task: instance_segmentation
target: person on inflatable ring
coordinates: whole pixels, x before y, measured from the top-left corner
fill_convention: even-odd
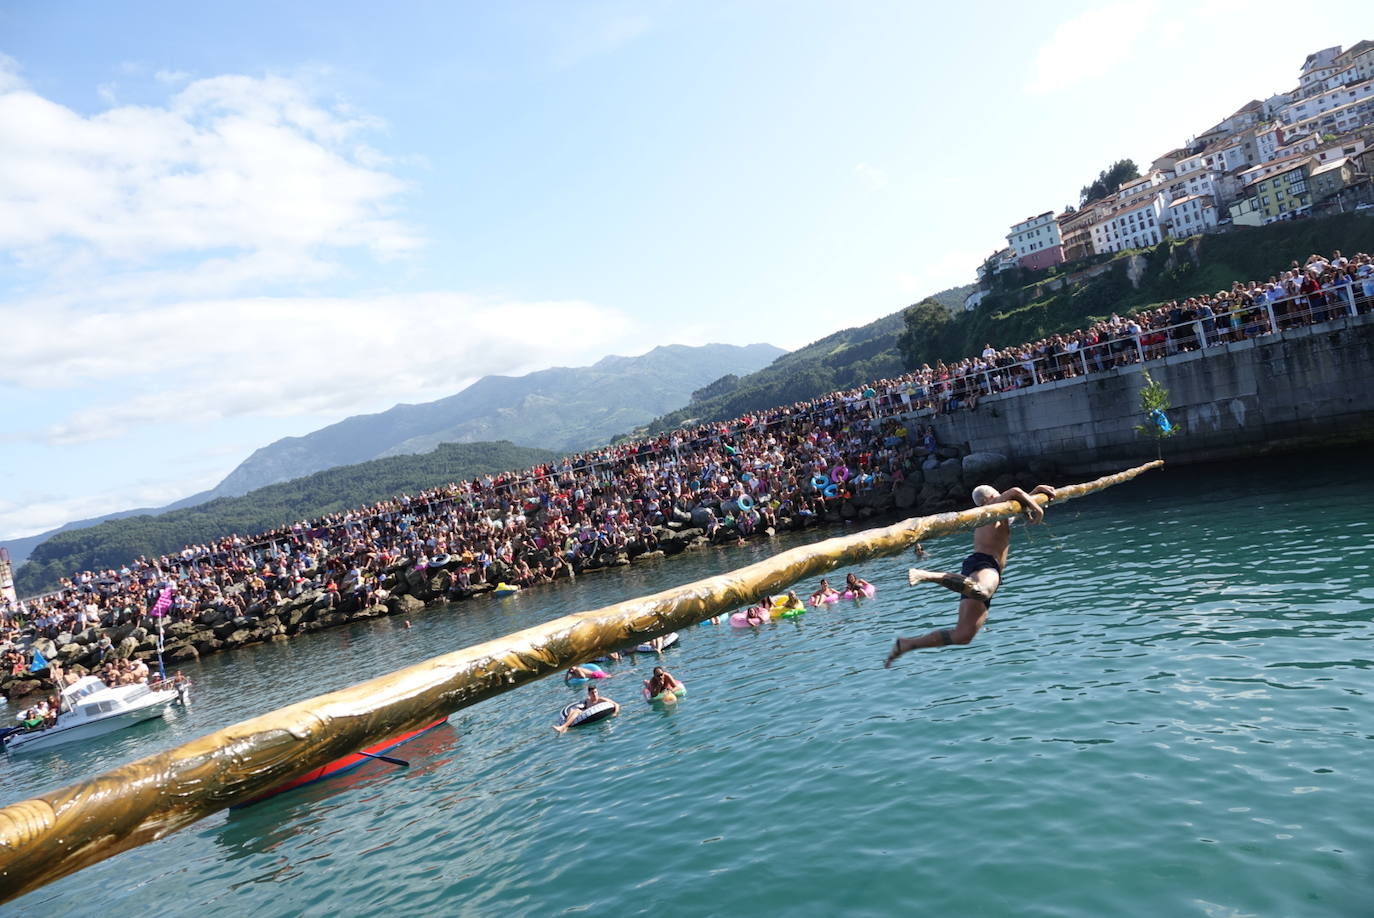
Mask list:
[[[859,594],[866,588],[870,586],[869,582],[857,577],[852,573],[846,574],[846,588],[855,594]]]
[[[660,666],[656,666],[650,679],[644,681],[647,698],[659,700],[666,704],[672,704],[677,702],[677,692],[686,686]],[[661,694],[663,698],[658,698]]]
[[[828,579],[823,578],[820,582],[819,588],[808,598],[812,604],[820,604],[830,597],[839,598],[839,592],[830,587]]]
[[[572,709],[563,723],[554,725],[555,732],[565,733],[582,712],[602,702],[609,702],[614,708],[610,716],[616,716],[620,711],[620,705],[612,699],[600,696],[595,683],[588,684],[586,697],[580,705]]]

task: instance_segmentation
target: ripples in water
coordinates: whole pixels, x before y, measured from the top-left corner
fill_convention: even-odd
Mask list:
[[[680,707],[656,710],[640,702],[637,689],[655,661],[641,657],[617,665],[605,691],[626,705],[622,716],[555,737],[552,713],[577,692],[550,679],[455,714],[450,724],[401,748],[410,770],[373,762],[346,776],[226,815],[84,871],[21,900],[24,913],[97,914],[137,907],[207,918],[220,915],[669,913],[674,914],[1246,915],[1367,914],[1373,829],[1359,814],[1374,716],[1366,700],[1373,555],[1357,483],[1327,475],[1325,486],[1286,491],[1291,474],[1161,477],[1051,511],[1049,528],[1018,527],[1006,585],[994,602],[988,629],[968,648],[909,653],[889,673],[879,665],[893,637],[952,623],[956,601],[945,590],[905,586],[905,558],[874,562],[859,572],[880,588],[873,601],[833,605],[758,631],[706,626],[688,630],[665,664],[690,687]],[[472,603],[421,616],[409,632],[386,620],[208,660],[198,669],[198,707],[165,725],[129,730],[99,748],[2,763],[6,800],[16,799],[275,706],[559,615],[694,579],[762,556],[757,543],[580,582],[574,591],[528,591],[505,603]],[[954,568],[968,548],[966,536],[930,544],[928,567]]]

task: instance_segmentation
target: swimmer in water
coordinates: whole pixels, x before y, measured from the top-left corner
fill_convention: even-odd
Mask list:
[[[676,692],[686,688],[682,683],[661,667],[654,667],[652,677],[644,682],[646,699],[660,701],[666,704],[675,704],[678,700]]]
[[[992,597],[999,587],[1008,556],[1011,534],[1010,519],[1003,519],[974,529],[973,551],[964,561],[960,575],[912,569],[907,573],[910,585],[931,581],[961,594],[957,625],[952,629],[939,629],[917,637],[898,637],[883,666],[888,667],[905,653],[915,649],[969,644],[986,622]],[[1029,494],[1017,487],[1000,493],[990,485],[980,485],[973,492],[973,502],[977,507],[1013,500],[1020,504],[1030,523],[1034,524],[1043,521],[1044,511],[1032,496],[1043,493],[1051,502],[1056,496],[1055,488],[1040,484]]]
[[[857,595],[861,593],[866,588],[872,586],[868,582],[857,577],[852,573],[846,574],[846,589],[851,592]]]
[[[587,686],[587,695],[583,702],[571,709],[563,723],[554,725],[553,729],[560,734],[565,733],[582,712],[602,702],[608,702],[614,707],[610,716],[616,716],[620,711],[620,705],[611,699],[600,696],[595,683]]]
[[[838,598],[839,592],[830,587],[828,579],[823,578],[820,582],[820,586],[817,591],[812,594],[809,599],[813,605],[817,605],[823,602],[828,598]]]

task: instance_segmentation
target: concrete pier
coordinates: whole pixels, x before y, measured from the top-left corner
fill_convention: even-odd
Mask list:
[[[1374,314],[1350,316],[1254,338],[983,398],[976,411],[963,410],[931,418],[940,442],[960,445],[969,451],[1000,453],[1016,464],[1043,462],[1070,473],[1093,472],[1155,457],[1158,442],[1134,429],[1146,421],[1139,406],[1145,371],[1170,393],[1170,420],[1182,430],[1162,443],[1163,457],[1173,465],[1374,442]]]

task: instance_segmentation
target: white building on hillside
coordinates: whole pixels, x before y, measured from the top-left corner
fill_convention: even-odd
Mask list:
[[[1351,84],[1374,78],[1374,41],[1362,40],[1340,54],[1332,64],[1335,73],[1326,80],[1325,89],[1333,89],[1340,85]]]
[[[1021,265],[1033,269],[1041,269],[1063,262],[1063,241],[1053,212],[1047,212],[1031,217],[1012,226],[1007,236],[1009,247],[1014,250]]]
[[[1213,198],[1209,195],[1194,195],[1173,200],[1166,208],[1164,218],[1168,234],[1176,239],[1210,231],[1216,227],[1218,220],[1218,214]]]
[[[1280,113],[1281,120],[1290,125],[1305,121],[1344,106],[1374,98],[1374,79],[1366,79],[1359,82],[1346,85],[1341,85],[1295,101],[1284,108]]]
[[[1309,54],[1304,61],[1300,73],[1298,96],[1304,98],[1317,94],[1327,88],[1327,81],[1340,70],[1336,62],[1341,53],[1342,47],[1338,45]]]
[[[1163,241],[1164,231],[1161,224],[1163,212],[1168,202],[1167,192],[1161,189],[1148,191],[1126,202],[1119,203],[1110,216],[1092,227],[1094,251],[1098,254],[1156,245]]]

